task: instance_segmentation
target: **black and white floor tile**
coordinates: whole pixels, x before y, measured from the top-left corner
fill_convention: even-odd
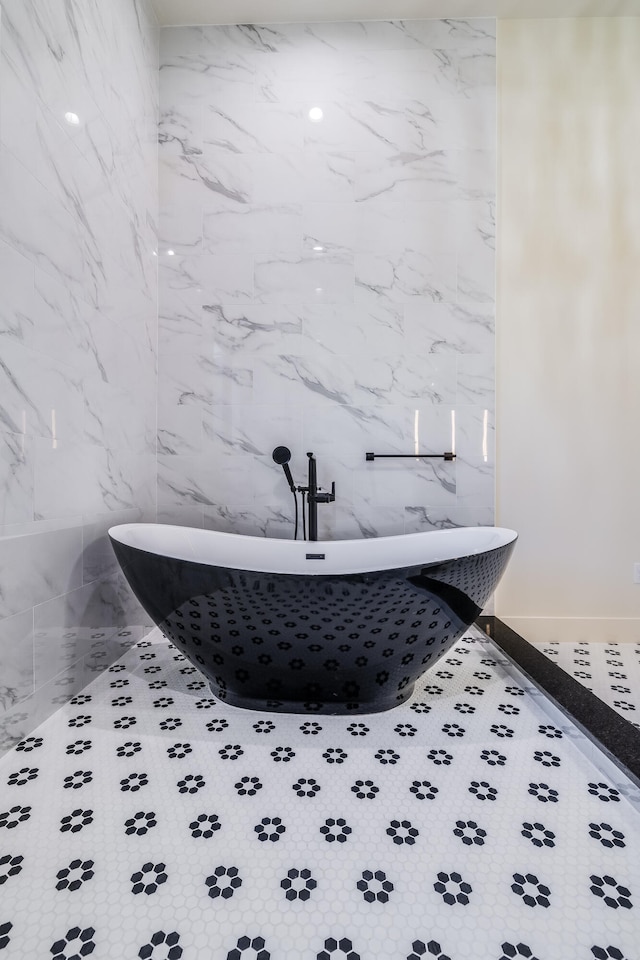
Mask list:
[[[605,643],[585,642],[578,644],[553,641],[534,645],[567,672],[630,722],[640,728],[640,643],[616,642]]]
[[[554,723],[489,641],[473,629],[418,686],[411,700],[388,713],[353,717],[278,715],[237,710],[214,699],[198,674],[158,633],[135,647],[0,761],[0,960],[136,960],[508,960],[638,960],[640,937],[640,813],[623,788],[580,751],[570,723]]]

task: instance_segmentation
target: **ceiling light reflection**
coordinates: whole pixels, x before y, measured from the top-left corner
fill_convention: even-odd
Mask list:
[[[482,450],[483,458],[484,462],[488,462],[488,411],[486,408],[483,413],[483,427]]]

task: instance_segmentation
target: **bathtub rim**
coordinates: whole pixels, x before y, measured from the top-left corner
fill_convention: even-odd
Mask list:
[[[519,534],[510,528],[484,526],[451,528],[375,538],[322,541],[297,541],[229,533],[179,525],[140,522],[116,525],[108,529],[110,539],[126,547],[170,559],[250,572],[296,576],[343,576],[438,564],[481,555],[515,543]],[[322,560],[313,556],[322,554]]]

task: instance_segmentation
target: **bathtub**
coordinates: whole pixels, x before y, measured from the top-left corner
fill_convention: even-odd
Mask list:
[[[112,527],[108,532],[117,558],[136,597],[164,634],[207,679],[215,696],[237,707],[293,713],[357,714],[384,711],[407,700],[420,676],[435,665],[474,620],[497,585],[518,536],[513,530],[489,527],[461,528],[365,540],[301,542],[252,537],[178,526],[134,523]]]

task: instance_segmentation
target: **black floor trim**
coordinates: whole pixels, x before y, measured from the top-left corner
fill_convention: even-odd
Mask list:
[[[499,619],[493,616],[480,616],[476,623],[536,686],[543,690],[550,699],[610,757],[635,784],[640,786],[640,731],[560,667]]]

